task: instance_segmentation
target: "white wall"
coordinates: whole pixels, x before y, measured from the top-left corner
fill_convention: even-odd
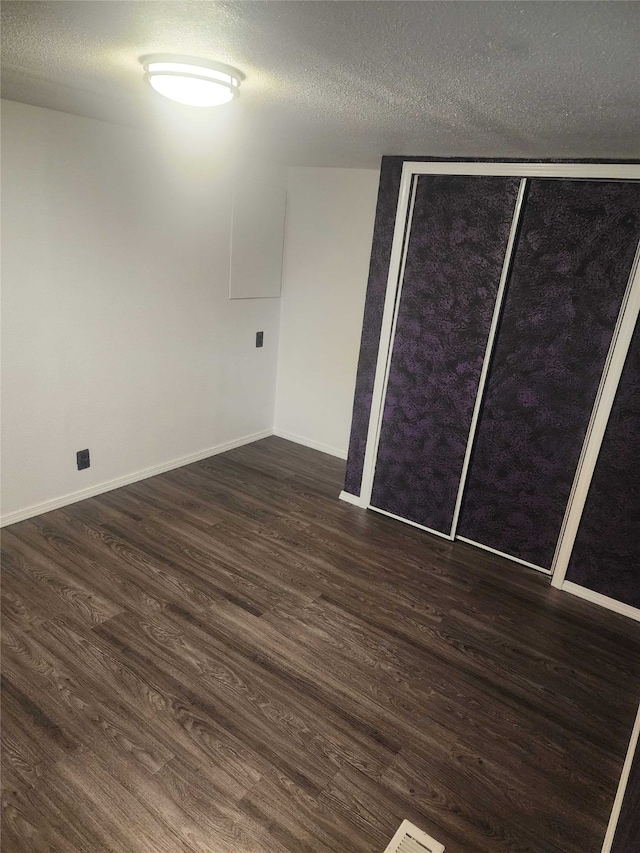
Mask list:
[[[229,300],[229,238],[232,181],[221,165],[227,158],[205,139],[165,139],[160,135],[5,101],[2,115],[3,159],[3,410],[3,521],[10,521],[67,501],[84,490],[99,491],[118,480],[195,455],[207,455],[220,446],[272,431],[279,313],[279,299]],[[92,467],[77,472],[75,451],[89,447]],[[255,349],[255,331],[265,331],[265,348]]]
[[[287,207],[275,424],[276,434],[345,458],[347,451],[378,186],[379,172],[375,170],[300,167],[289,169]]]

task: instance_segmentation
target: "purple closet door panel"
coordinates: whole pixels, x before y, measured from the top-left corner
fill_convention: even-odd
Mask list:
[[[568,580],[622,602],[640,608],[640,326],[637,326],[623,371],[588,495],[566,577]]]
[[[453,176],[421,176],[418,181],[384,407],[371,505],[443,533],[450,532],[481,370],[520,182],[518,178]]]
[[[604,364],[630,271],[640,231],[640,185],[629,183],[554,180],[535,180],[530,185],[481,413],[462,510],[459,535],[545,568],[550,566]]]

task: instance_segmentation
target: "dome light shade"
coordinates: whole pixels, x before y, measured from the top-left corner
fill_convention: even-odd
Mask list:
[[[193,57],[162,55],[153,55],[140,58],[145,72],[145,80],[159,93],[172,100],[192,106],[201,107],[210,107],[227,103],[239,95],[239,88],[244,75],[235,68],[219,63]]]

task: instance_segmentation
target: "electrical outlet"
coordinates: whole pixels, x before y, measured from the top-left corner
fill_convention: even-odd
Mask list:
[[[256,333],[256,344],[255,344],[257,348],[263,347],[264,335],[265,334],[261,331],[260,331]]]
[[[76,455],[77,459],[77,466],[78,470],[82,470],[90,467],[90,458],[89,449],[83,449],[85,450],[78,451]]]

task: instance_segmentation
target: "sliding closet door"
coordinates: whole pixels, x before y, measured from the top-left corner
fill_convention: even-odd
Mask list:
[[[595,398],[640,235],[640,185],[631,183],[554,180],[534,180],[530,185],[473,450],[458,533],[463,537],[544,569],[550,568]]]
[[[384,404],[371,501],[372,506],[445,535],[450,534],[479,381],[520,184],[518,178],[450,176],[420,176],[417,183]]]
[[[566,576],[567,580],[626,604],[640,608],[640,324],[638,322],[624,367],[587,497]]]

